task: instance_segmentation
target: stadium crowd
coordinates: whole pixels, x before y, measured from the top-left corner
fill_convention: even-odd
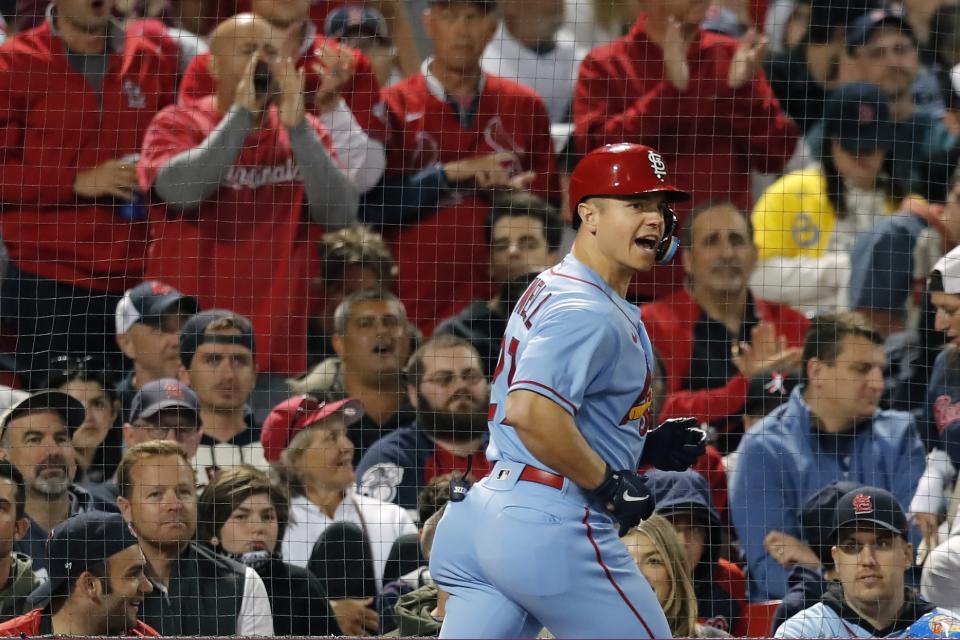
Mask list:
[[[438,635],[446,599],[427,567],[435,531],[456,480],[476,481],[487,474],[489,378],[504,365],[500,342],[511,312],[537,274],[559,263],[573,242],[568,178],[581,155],[611,142],[639,142],[656,149],[692,202],[677,205],[682,254],[630,286],[658,357],[650,419],[693,416],[710,430],[711,445],[689,472],[648,471],[658,513],[623,538],[679,636],[871,637],[960,626],[960,457],[960,3],[950,0],[652,0],[369,0],[51,0],[0,0],[0,239],[0,635]]]

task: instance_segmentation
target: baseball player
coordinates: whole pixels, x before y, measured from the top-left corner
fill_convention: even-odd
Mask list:
[[[706,436],[693,419],[677,419],[652,430],[648,422],[653,352],[637,308],[623,298],[634,274],[670,260],[676,249],[675,218],[668,204],[689,196],[670,184],[661,155],[647,146],[616,143],[585,155],[571,177],[570,198],[577,235],[573,249],[560,264],[542,273],[519,300],[510,318],[492,383],[488,457],[494,464],[491,474],[468,491],[462,501],[451,503],[440,524],[431,557],[431,574],[450,596],[440,637],[534,637],[544,625],[555,637],[670,637],[670,629],[654,594],[618,538],[653,512],[654,502],[637,465],[651,463],[662,469],[685,470],[704,452]]]

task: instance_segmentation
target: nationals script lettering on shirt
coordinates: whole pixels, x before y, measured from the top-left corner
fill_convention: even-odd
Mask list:
[[[266,185],[295,182],[302,182],[302,174],[301,169],[292,158],[288,158],[284,164],[269,166],[232,166],[225,177],[223,185],[234,190],[249,189],[255,189]]]

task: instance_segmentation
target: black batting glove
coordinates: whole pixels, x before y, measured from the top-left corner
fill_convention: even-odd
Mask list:
[[[663,471],[685,471],[694,464],[705,453],[707,441],[707,435],[696,418],[686,417],[666,420],[653,431],[648,432],[640,460],[641,465],[651,465]]]
[[[652,515],[655,507],[655,499],[647,487],[646,478],[632,471],[626,470],[614,471],[607,465],[605,479],[593,492],[602,502],[607,511],[619,524],[619,537],[623,537],[633,528]]]

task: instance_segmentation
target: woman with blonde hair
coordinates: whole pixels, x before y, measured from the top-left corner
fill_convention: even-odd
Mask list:
[[[686,565],[684,549],[676,531],[667,519],[659,515],[653,515],[629,532],[622,539],[646,579],[655,593],[666,617],[674,637],[729,637],[721,630],[699,624],[697,602],[691,578]]]

